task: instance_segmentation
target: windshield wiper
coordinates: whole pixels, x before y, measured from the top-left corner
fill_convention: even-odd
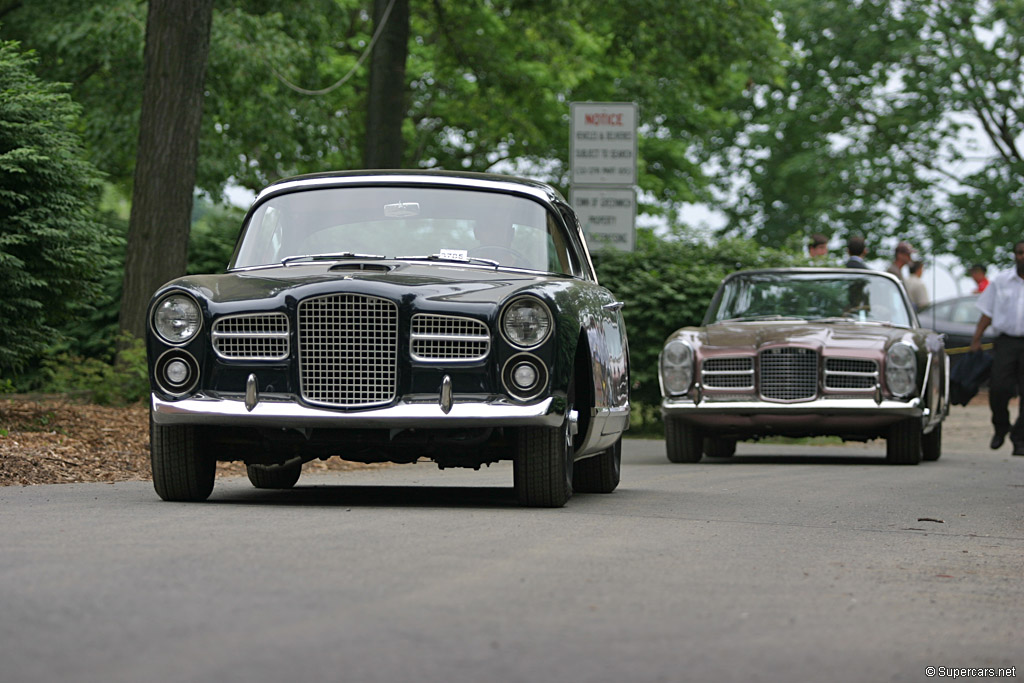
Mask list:
[[[335,260],[351,258],[380,259],[386,258],[384,255],[364,254],[352,252],[338,252],[336,253],[315,254],[288,256],[279,263],[286,266],[293,263]]]
[[[443,256],[440,254],[432,254],[425,256],[396,256],[394,260],[427,261],[439,261],[463,263],[480,263],[496,267],[500,265],[499,261],[478,257],[467,256],[465,257]]]

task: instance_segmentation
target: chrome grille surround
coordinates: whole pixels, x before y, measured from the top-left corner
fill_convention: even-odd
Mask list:
[[[413,360],[424,362],[472,362],[484,360],[489,353],[491,336],[487,325],[480,321],[465,317],[434,314],[417,314],[412,317],[411,326],[411,345],[410,354]]]
[[[818,378],[818,355],[814,350],[800,347],[775,347],[761,351],[759,355],[760,377],[760,394],[763,399],[771,401],[788,402],[811,400],[817,396]]]
[[[704,387],[710,389],[754,389],[754,360],[752,356],[745,357],[714,357],[704,359],[701,364],[701,380]]]
[[[874,389],[879,381],[879,370],[877,361],[868,359],[846,358],[825,358],[824,385],[826,389],[837,390],[853,390],[870,391]]]
[[[353,294],[331,294],[302,300],[298,306],[298,330],[300,385],[303,398],[310,403],[343,407],[362,407],[386,404],[394,400],[397,390],[398,307],[394,302],[382,298]]]
[[[290,353],[289,322],[285,313],[254,313],[225,316],[214,321],[211,331],[213,349],[218,357],[228,360],[285,360]]]

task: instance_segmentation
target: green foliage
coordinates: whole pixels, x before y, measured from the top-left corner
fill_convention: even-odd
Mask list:
[[[188,274],[216,273],[224,271],[232,256],[245,213],[236,207],[210,203],[200,200],[195,205],[189,245]]]
[[[730,273],[745,268],[789,266],[803,263],[803,257],[796,253],[761,247],[751,240],[730,239],[710,244],[690,239],[660,239],[642,230],[635,252],[607,250],[594,255],[595,264],[600,282],[624,302],[623,315],[626,321],[630,351],[630,374],[633,384],[631,398],[644,403],[661,404],[657,373],[657,359],[665,339],[679,327],[700,325],[708,305],[721,280]]]
[[[681,202],[706,197],[707,183],[701,162],[707,155],[704,135],[736,119],[724,104],[740,95],[748,82],[773,83],[779,76],[777,65],[783,50],[772,23],[769,0],[637,0],[627,3],[584,0],[466,2],[410,0],[411,33],[405,83],[394,84],[407,92],[404,166],[474,170],[510,169],[565,185],[568,174],[568,102],[575,101],[637,101],[642,125],[640,185],[654,201],[646,208],[668,214]],[[228,179],[252,189],[295,173],[360,167],[363,157],[368,61],[358,65],[374,30],[366,0],[316,0],[287,6],[258,0],[217,2],[213,21],[197,185],[218,198]],[[21,3],[4,14],[4,32],[46,56],[39,68],[51,79],[72,82],[74,98],[86,106],[84,130],[91,158],[121,186],[130,184],[136,142],[146,5],[132,0],[56,0],[45,3]]]
[[[112,263],[109,256],[119,246],[104,223],[96,222],[94,207],[98,199],[100,186],[98,171],[82,159],[79,140],[74,131],[79,110],[60,86],[42,81],[31,72],[31,59],[20,52],[16,43],[0,42],[0,215],[5,216],[0,229],[0,315],[0,373],[13,374],[23,369],[34,356],[63,337],[61,327],[93,310],[100,287],[99,282]]]
[[[884,244],[906,238],[934,253],[955,253],[963,263],[1010,261],[1010,245],[1021,236],[1024,164],[1020,142],[1024,137],[1024,74],[1019,66],[1024,55],[1024,2],[1013,0],[774,0],[785,40],[793,49],[793,58],[786,63],[787,77],[782,83],[756,83],[733,105],[743,124],[721,130],[723,182],[735,190],[730,194],[728,234],[753,236],[763,244],[775,244],[793,234],[825,233],[842,239],[852,234],[866,234],[875,254],[885,253]]]
[[[144,342],[125,333],[120,342],[122,348],[110,362],[97,358],[86,358],[62,352],[42,360],[42,369],[45,379],[40,390],[49,393],[72,393],[87,392],[95,403],[106,405],[122,405],[138,401],[147,396],[149,391],[148,369]]]

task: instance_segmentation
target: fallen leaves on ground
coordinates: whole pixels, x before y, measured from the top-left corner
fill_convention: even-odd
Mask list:
[[[140,480],[150,480],[148,404],[142,403],[121,407],[93,405],[58,396],[39,399],[9,399],[0,401],[0,486]],[[303,471],[350,470],[385,466],[386,464],[365,465],[332,458],[327,461],[314,461],[303,465]],[[237,462],[220,462],[217,467],[217,477],[245,475],[245,465]]]

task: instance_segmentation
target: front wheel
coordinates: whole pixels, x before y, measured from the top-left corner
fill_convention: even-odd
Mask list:
[[[260,489],[290,489],[296,484],[300,477],[302,464],[301,460],[296,460],[277,465],[247,464],[246,468],[247,476],[254,487]]]
[[[204,451],[197,436],[195,427],[190,425],[176,425],[164,426],[155,424],[150,416],[150,437],[151,463],[154,487],[161,499],[168,501],[183,501],[194,502],[206,500],[213,490],[217,462]]]
[[[918,465],[922,458],[922,436],[920,419],[908,418],[890,426],[887,441],[887,452],[886,457],[889,463],[896,465]]]
[[[702,458],[703,439],[697,428],[678,419],[666,418],[665,425],[666,449],[668,460],[674,463],[688,463],[697,462]]]
[[[532,507],[563,507],[573,494],[573,453],[570,420],[566,419],[561,427],[522,427],[518,429],[513,467],[514,485],[520,505]]]
[[[573,475],[573,487],[576,492],[587,493],[610,493],[619,485],[621,473],[621,454],[622,442],[620,437],[614,445],[596,455],[575,463]]]
[[[939,459],[941,455],[942,443],[942,425],[938,424],[931,432],[922,435],[922,456],[924,461],[935,461]]]

